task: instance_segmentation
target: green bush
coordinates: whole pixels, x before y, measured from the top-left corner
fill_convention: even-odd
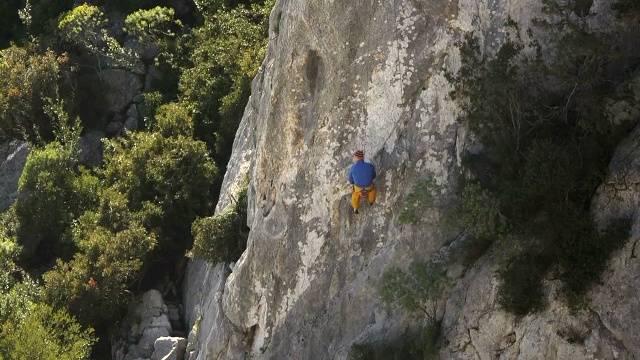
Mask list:
[[[522,46],[514,41],[507,41],[492,60],[482,58],[477,39],[469,38],[461,45],[462,66],[457,77],[449,76],[456,86],[454,94],[466,111],[461,121],[475,133],[485,147],[485,153],[474,156],[464,164],[474,180],[462,188],[457,213],[463,230],[482,238],[511,238],[518,243],[509,245],[518,250],[499,272],[502,282],[499,292],[500,303],[508,310],[520,315],[542,308],[541,282],[548,271],[559,269],[559,276],[566,284],[565,290],[572,303],[583,294],[599,277],[612,251],[619,247],[625,236],[623,230],[613,237],[617,241],[607,242],[594,229],[589,211],[592,197],[603,177],[615,147],[633,124],[614,124],[608,120],[605,97],[620,96],[616,90],[640,58],[638,53],[616,51],[615,36],[598,36],[574,21],[567,7],[578,6],[572,2],[563,5],[551,0],[545,3],[546,11],[555,11],[568,26],[560,29],[546,23],[546,29],[554,38],[554,61],[545,63],[536,59],[526,59],[521,52]],[[531,239],[535,239],[535,247],[531,248]]]
[[[113,140],[106,143],[104,176],[106,186],[126,195],[131,212],[139,212],[147,202],[158,205],[162,210],[163,217],[162,226],[162,239],[178,239],[188,246],[188,242],[184,243],[184,239],[189,239],[191,224],[196,217],[210,214],[213,208],[213,186],[219,175],[218,169],[208,155],[205,144],[182,135],[167,137],[158,132],[152,133],[141,132],[130,134],[130,138]]]
[[[175,10],[158,6],[148,10],[142,9],[128,15],[125,20],[125,32],[137,38],[140,42],[150,44],[154,43],[161,45],[164,40],[175,37],[177,33],[176,29],[181,26],[180,20],[174,20]]]
[[[0,51],[0,73],[4,75],[0,77],[0,139],[5,139],[11,138],[28,140],[33,143],[37,143],[40,138],[49,141],[53,139],[52,129],[44,110],[46,104],[44,99],[51,98],[57,98],[59,78],[63,75],[59,61],[65,61],[62,57],[58,58],[54,53],[50,51],[40,54],[35,51],[34,46],[23,48],[13,46]]]
[[[0,335],[0,357],[7,360],[25,360],[29,359],[50,360],[80,360],[89,359],[92,344],[95,342],[92,329],[83,330],[75,320],[64,311],[60,310],[55,310],[45,304],[31,304],[23,316],[9,319],[2,324]]]
[[[195,130],[198,138],[206,142],[217,164],[222,167],[226,167],[234,137],[250,94],[251,81],[257,72],[265,54],[265,50],[268,39],[268,16],[274,2],[270,0],[259,6],[257,1],[250,10],[241,5],[235,8],[220,7],[218,3],[205,4],[199,1],[199,9],[203,12],[204,22],[202,26],[194,30],[188,49],[193,54],[190,59],[190,64],[186,65],[179,82],[180,99],[194,115]]]
[[[212,263],[224,262],[228,262],[237,260],[246,247],[247,238],[249,229],[246,224],[247,220],[247,197],[246,188],[240,193],[238,202],[229,206],[219,214],[210,217],[197,219],[193,224],[192,231],[194,238],[194,245],[191,253],[193,257],[204,259]]]
[[[55,268],[44,275],[45,285],[43,294],[46,302],[60,308],[65,308],[79,319],[80,323],[84,325],[101,326],[113,320],[114,316],[122,315],[129,298],[128,289],[138,279],[143,264],[156,243],[156,237],[139,224],[131,222],[125,230],[114,232],[95,223],[90,231],[78,231],[83,236],[77,239],[79,250],[71,261],[65,262],[59,260]],[[83,224],[86,229],[91,224]],[[90,219],[85,217],[81,222]]]
[[[384,304],[391,308],[400,307],[412,313],[420,313],[426,317],[431,323],[436,323],[438,320],[437,316],[438,302],[449,281],[443,264],[433,261],[426,262],[413,262],[410,267],[408,273],[396,267],[391,268],[385,271],[381,280],[380,292],[381,298]]]
[[[55,255],[68,257],[69,247],[60,247],[63,236],[75,218],[91,207],[97,205],[100,188],[100,183],[97,177],[86,171],[76,171],[74,164],[74,155],[72,149],[61,145],[57,142],[52,142],[42,149],[33,149],[29,155],[19,182],[18,190],[23,195],[14,204],[15,212],[19,225],[19,239],[24,240],[38,238],[43,240],[40,246],[48,249],[41,253],[45,256]]]
[[[173,136],[184,136],[191,137],[194,132],[194,126],[192,118],[187,109],[176,103],[169,103],[158,107],[155,117],[155,123],[150,128],[151,130],[159,133],[167,138]]]
[[[534,312],[543,308],[545,304],[541,285],[543,279],[547,272],[551,262],[549,254],[543,254],[531,251],[523,253],[509,259],[504,267],[498,273],[503,283],[498,289],[498,303],[506,310],[517,315],[525,315],[530,312]]]
[[[435,208],[436,196],[441,192],[441,187],[435,184],[434,180],[428,179],[417,183],[406,198],[403,210],[400,215],[399,220],[404,223],[416,224],[422,220],[428,210]]]

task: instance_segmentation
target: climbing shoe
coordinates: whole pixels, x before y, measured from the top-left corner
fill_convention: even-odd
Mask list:
[[[354,209],[354,213],[356,214],[360,214],[359,213],[358,209]]]
[[[376,202],[370,202],[369,204],[370,206],[374,204]]]

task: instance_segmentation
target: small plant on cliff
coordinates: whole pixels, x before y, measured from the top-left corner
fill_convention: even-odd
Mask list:
[[[449,282],[445,267],[442,263],[434,261],[418,262],[413,262],[410,267],[408,272],[396,267],[386,270],[382,276],[380,292],[383,303],[390,308],[402,308],[412,313],[419,313],[424,316],[430,322],[435,324],[438,320],[438,302]]]
[[[197,219],[193,224],[192,230],[194,238],[194,245],[191,253],[193,257],[204,259],[212,263],[235,261],[242,253],[246,247],[246,243],[249,229],[246,225],[247,217],[247,188],[244,188],[239,194],[237,202],[230,205],[220,213],[211,217]]]

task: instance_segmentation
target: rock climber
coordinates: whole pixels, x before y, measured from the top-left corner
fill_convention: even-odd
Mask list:
[[[374,165],[364,161],[364,153],[361,149],[354,152],[353,161],[354,162],[349,171],[349,181],[352,186],[352,206],[356,215],[358,211],[360,203],[360,198],[367,198],[370,205],[374,204],[376,197],[376,190],[373,181],[376,176],[376,171]]]

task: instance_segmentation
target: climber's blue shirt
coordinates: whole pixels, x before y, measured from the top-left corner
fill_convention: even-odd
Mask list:
[[[375,167],[370,163],[368,163],[363,160],[358,160],[355,164],[351,166],[349,173],[349,181],[350,183],[362,188],[367,187],[372,184],[373,180],[376,176]]]

